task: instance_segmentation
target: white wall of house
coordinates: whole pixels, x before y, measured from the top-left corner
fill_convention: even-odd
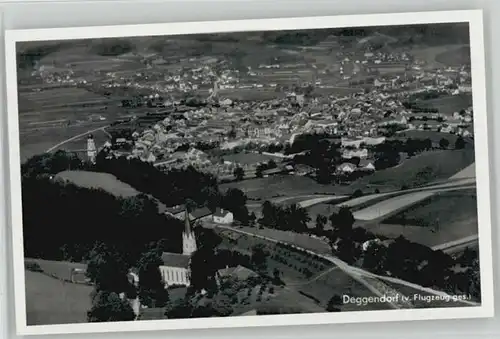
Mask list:
[[[214,215],[213,217],[213,221],[216,223],[225,224],[229,224],[233,222],[234,220],[234,218],[233,213],[229,212],[222,216],[218,216]]]

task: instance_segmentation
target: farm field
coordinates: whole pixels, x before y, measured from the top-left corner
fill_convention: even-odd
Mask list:
[[[477,214],[477,193],[475,189],[461,191],[447,192],[435,195],[413,206],[401,213],[387,219],[383,222],[390,224],[411,225],[425,227],[438,227],[442,221],[453,223]]]
[[[131,197],[137,195],[139,192],[129,185],[119,180],[111,174],[105,173],[82,171],[64,171],[57,174],[55,178],[68,181],[78,186],[85,187],[85,188],[102,189],[107,192],[116,196],[127,197]]]
[[[38,92],[27,92],[20,90],[19,99],[19,112],[21,128],[31,126],[45,122],[60,120],[75,122],[79,120],[88,120],[92,118],[101,115],[112,118],[123,110],[118,106],[119,102],[97,94],[90,92],[83,88],[61,87],[46,88]]]
[[[446,192],[434,196],[380,223],[370,223],[359,225],[362,227],[374,233],[386,236],[392,238],[402,235],[409,240],[418,243],[432,247],[461,239],[478,233],[477,207],[476,194],[473,189],[461,191],[451,192]]]
[[[456,66],[457,61],[464,62],[466,60],[460,59],[453,55],[458,50],[466,46],[462,44],[455,44],[451,45],[445,45],[428,47],[416,46],[413,47],[410,52],[415,58],[425,61],[427,63],[427,67],[432,68],[437,68],[445,66]]]
[[[380,220],[380,218],[387,218],[410,206],[412,206],[433,196],[445,192],[451,192],[470,189],[473,189],[473,186],[469,184],[468,186],[462,185],[451,187],[443,187],[436,189],[428,189],[421,191],[412,191],[414,192],[402,191],[391,194],[386,194],[385,199],[376,198],[370,201],[362,207],[358,207],[353,213],[355,218],[359,220]]]
[[[38,272],[25,271],[26,306],[27,320],[28,325],[68,324],[73,323],[83,323],[87,322],[87,312],[91,307],[91,297],[92,287],[86,285],[66,283]]]
[[[277,175],[264,178],[258,178],[236,182],[228,183],[220,185],[221,189],[234,188],[238,188],[245,192],[248,197],[253,200],[268,200],[272,198],[283,196],[318,194],[336,194],[343,195],[346,191],[349,195],[351,192],[350,188],[319,184],[312,179],[303,176],[281,175]]]
[[[461,150],[449,150],[425,152],[406,160],[397,166],[376,172],[369,176],[362,178],[351,185],[353,190],[358,189],[370,191],[377,187],[381,192],[385,191],[398,190],[404,185],[408,187],[419,186],[443,179],[447,179],[474,162],[474,150],[467,149]]]
[[[419,107],[426,108],[433,108],[438,109],[438,112],[445,115],[452,116],[454,112],[458,112],[462,109],[465,109],[472,106],[472,94],[459,94],[461,95],[447,96],[433,99],[423,100],[417,100]]]
[[[436,61],[448,66],[461,66],[465,64],[470,64],[470,46],[465,46],[459,47],[452,49],[440,53],[435,57]]]
[[[101,123],[96,123],[81,125],[66,126],[62,127],[40,128],[28,131],[21,131],[20,135],[21,157],[21,162],[23,162],[34,155],[40,154],[45,152],[50,148],[61,142],[74,137],[82,133],[82,137],[75,140],[68,144],[61,146],[61,149],[70,149],[80,150],[86,148],[86,144],[87,132],[107,125],[107,123],[99,122]],[[97,146],[102,145],[108,138],[104,132],[99,132],[92,132]]]

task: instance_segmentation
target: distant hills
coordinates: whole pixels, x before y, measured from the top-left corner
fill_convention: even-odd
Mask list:
[[[205,49],[211,49],[211,45],[216,46],[232,44],[232,48],[244,54],[249,46],[268,45],[278,45],[288,46],[292,45],[313,46],[331,36],[336,36],[344,43],[368,45],[375,49],[386,46],[409,46],[413,44],[435,45],[444,44],[469,44],[469,30],[466,22],[456,24],[439,24],[392,26],[321,29],[294,31],[295,30],[279,31],[223,33],[186,35],[182,36],[168,36],[129,38],[92,39],[76,41],[26,42],[18,43],[18,68],[23,69],[30,69],[37,61],[49,54],[73,45],[88,45],[89,53],[104,56],[115,56],[131,52],[149,50],[153,52],[161,52],[165,45],[171,44],[172,41],[191,42],[187,44],[182,43],[172,47],[178,51],[185,48],[195,51],[199,54]]]

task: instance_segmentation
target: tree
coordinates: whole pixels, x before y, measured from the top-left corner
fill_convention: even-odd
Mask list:
[[[352,264],[355,260],[356,255],[355,254],[355,245],[353,241],[349,239],[344,238],[340,240],[339,240],[337,244],[337,254],[339,258],[349,264]]]
[[[267,268],[267,258],[269,254],[266,250],[264,245],[262,244],[258,244],[254,246],[253,245],[252,250],[251,261],[253,266],[258,272],[262,274],[263,272],[265,275]]]
[[[247,197],[244,192],[239,189],[235,188],[229,188],[225,193],[222,198],[221,204],[223,208],[227,209],[233,213],[235,219],[243,223],[247,225],[249,216],[248,214],[248,210],[246,206],[247,201]]]
[[[257,178],[261,178],[263,177],[263,173],[264,167],[263,165],[259,165],[256,167],[256,171],[255,174]]]
[[[280,228],[300,233],[307,231],[307,223],[311,220],[308,213],[306,209],[296,204],[291,204],[286,210],[282,210],[281,216],[283,217],[279,219],[279,224],[284,224]]]
[[[101,322],[124,321],[130,321],[135,319],[135,315],[130,305],[127,300],[122,300],[116,292],[100,291],[94,298],[94,302],[92,308],[87,313],[87,318],[89,322]]]
[[[364,254],[363,263],[364,268],[371,271],[375,273],[382,273],[383,271],[384,264],[386,252],[386,248],[383,246],[375,243],[371,243],[366,250]]]
[[[86,273],[87,277],[93,282],[97,291],[104,291],[121,293],[129,289],[129,283],[127,277],[129,266],[123,259],[123,255],[114,249],[99,241],[94,247],[90,253]]]
[[[257,218],[254,212],[251,212],[248,217],[248,225],[251,226],[255,226],[255,223]]]
[[[236,180],[240,181],[243,180],[245,173],[242,167],[236,167],[233,173],[236,179]]]
[[[447,139],[443,138],[441,140],[440,138],[439,144],[442,149],[447,149],[449,146],[449,141]]]
[[[273,279],[275,284],[277,285],[281,284],[281,273],[278,268],[275,268],[273,271]]]
[[[333,298],[332,296],[328,302],[326,309],[329,312],[340,312],[340,310],[338,307],[342,305],[342,300],[340,296],[338,295],[334,295]]]
[[[169,296],[164,284],[159,267],[163,263],[161,247],[157,245],[151,247],[147,252],[145,252],[138,262],[137,266],[139,273],[139,297],[142,304],[151,307],[162,307],[166,306],[169,300]]]
[[[204,289],[210,292],[215,292],[217,288],[216,279],[216,273],[219,268],[223,268],[220,265],[225,263],[219,262],[216,252],[217,246],[221,243],[222,239],[211,229],[200,228],[196,228],[198,248],[196,252],[192,254],[190,262],[190,272],[191,270],[190,285],[191,289],[195,291],[200,291]]]
[[[345,238],[349,237],[353,227],[355,220],[353,214],[347,206],[341,206],[338,213],[333,212],[330,217],[330,221],[334,229],[338,232],[340,237]]]
[[[269,201],[266,200],[262,205],[262,218],[258,220],[261,225],[273,227],[277,225],[278,217],[278,207],[273,204]]]
[[[318,214],[316,218],[316,221],[315,230],[317,234],[321,234],[324,230],[324,228],[328,220],[326,216],[319,214]]]
[[[465,147],[465,142],[463,138],[464,137],[459,136],[455,142],[455,149],[464,149]]]

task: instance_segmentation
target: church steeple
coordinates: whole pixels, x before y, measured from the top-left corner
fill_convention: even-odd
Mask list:
[[[197,249],[196,240],[195,235],[191,228],[189,212],[187,208],[186,207],[185,216],[185,227],[184,231],[182,235],[183,239],[183,254],[186,255],[190,255],[196,251]]]
[[[189,216],[189,212],[187,208],[186,207],[185,214],[185,228],[184,232],[187,234],[190,234],[191,232],[191,228]]]

